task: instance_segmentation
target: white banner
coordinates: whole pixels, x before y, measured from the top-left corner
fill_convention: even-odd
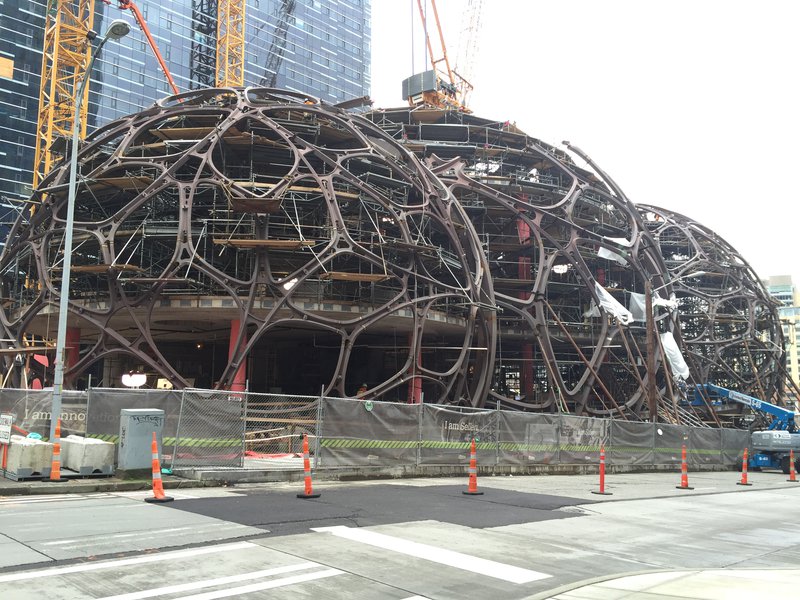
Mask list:
[[[690,375],[690,371],[674,338],[671,332],[660,333],[661,342],[671,368],[674,374],[686,380]]]
[[[630,293],[629,309],[633,316],[634,321],[644,322],[646,311],[646,298],[644,294]],[[671,311],[676,309],[678,305],[677,300],[673,294],[670,300],[666,300],[655,294],[652,300],[654,314],[656,306],[661,306]]]
[[[621,324],[626,325],[630,324],[633,320],[633,316],[629,310],[628,310],[606,291],[599,283],[595,282],[595,289],[598,296],[600,305],[607,313],[611,313]]]

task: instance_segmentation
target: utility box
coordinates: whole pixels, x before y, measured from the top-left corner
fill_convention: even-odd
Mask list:
[[[162,433],[166,415],[162,409],[122,409],[120,413],[120,426],[117,468],[122,471],[127,471],[152,468],[152,437],[155,432],[160,452],[162,445]]]

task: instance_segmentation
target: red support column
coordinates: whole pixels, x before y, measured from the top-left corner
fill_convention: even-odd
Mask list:
[[[247,341],[246,336],[246,331],[242,332],[242,338],[241,343],[238,347],[237,344],[241,328],[241,320],[231,320],[231,328],[229,344],[229,353],[228,357],[229,361],[236,355],[239,348],[244,347]],[[242,360],[241,364],[235,374],[234,379],[230,387],[230,391],[236,391],[241,392],[246,391],[246,360]]]
[[[408,388],[408,404],[420,404],[422,400],[422,377],[414,375],[409,381]],[[412,375],[415,373],[416,369],[421,363],[421,349],[417,351],[413,366],[410,372]],[[409,333],[409,346],[411,347],[414,342],[414,338],[413,333]]]
[[[68,327],[66,333],[64,353],[65,362],[64,367],[65,377],[64,381],[67,385],[71,385],[74,377],[67,375],[70,369],[74,367],[78,362],[80,358],[80,347],[81,331],[79,327]]]
[[[68,327],[66,333],[65,356],[65,371],[67,371],[76,365],[79,359],[81,332],[80,328],[74,327]]]

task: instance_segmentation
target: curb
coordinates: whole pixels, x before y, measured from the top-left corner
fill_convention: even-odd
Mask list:
[[[47,481],[26,481],[20,482],[9,480],[0,480],[0,498],[11,496],[32,495],[46,495],[58,493],[68,493],[72,494],[150,490],[152,489],[152,480],[100,480],[88,481],[84,479],[73,479],[63,483],[57,483],[51,484]],[[223,484],[216,482],[190,480],[165,476],[163,480],[164,489],[176,489],[206,487],[212,487]]]

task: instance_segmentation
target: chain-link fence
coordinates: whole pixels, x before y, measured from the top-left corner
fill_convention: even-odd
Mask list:
[[[601,446],[606,448],[608,464],[645,466],[680,464],[682,446],[686,445],[689,465],[735,466],[740,463],[744,447],[749,443],[749,432],[741,430],[727,430],[579,417],[570,415],[544,414],[484,409],[473,409],[432,405],[413,405],[325,398],[323,404],[318,467],[405,466],[409,467],[463,465],[467,459],[472,438],[476,443],[478,464],[482,466],[522,466],[556,464],[598,464]]]
[[[318,397],[266,394],[248,394],[245,417],[245,456],[266,459],[272,458],[295,457],[302,453],[302,440],[305,435],[309,436],[310,451],[313,455],[315,447],[319,409],[320,405]]]
[[[75,433],[117,442],[121,409],[137,408],[164,410],[163,450],[164,464],[176,468],[205,467],[272,469],[302,469],[302,439],[307,435],[315,467],[430,467],[465,464],[474,437],[480,466],[523,466],[555,464],[597,464],[601,445],[605,446],[608,465],[636,466],[679,465],[682,445],[686,445],[689,466],[714,465],[737,466],[750,439],[748,431],[704,428],[524,412],[302,396],[189,389],[183,391],[94,389],[84,392],[65,393],[62,416],[64,435]],[[13,414],[15,429],[45,434],[49,430],[51,391],[0,390],[0,412]]]
[[[182,393],[171,464],[171,468],[191,466],[222,467],[243,467],[246,402],[245,393],[188,389]]]

